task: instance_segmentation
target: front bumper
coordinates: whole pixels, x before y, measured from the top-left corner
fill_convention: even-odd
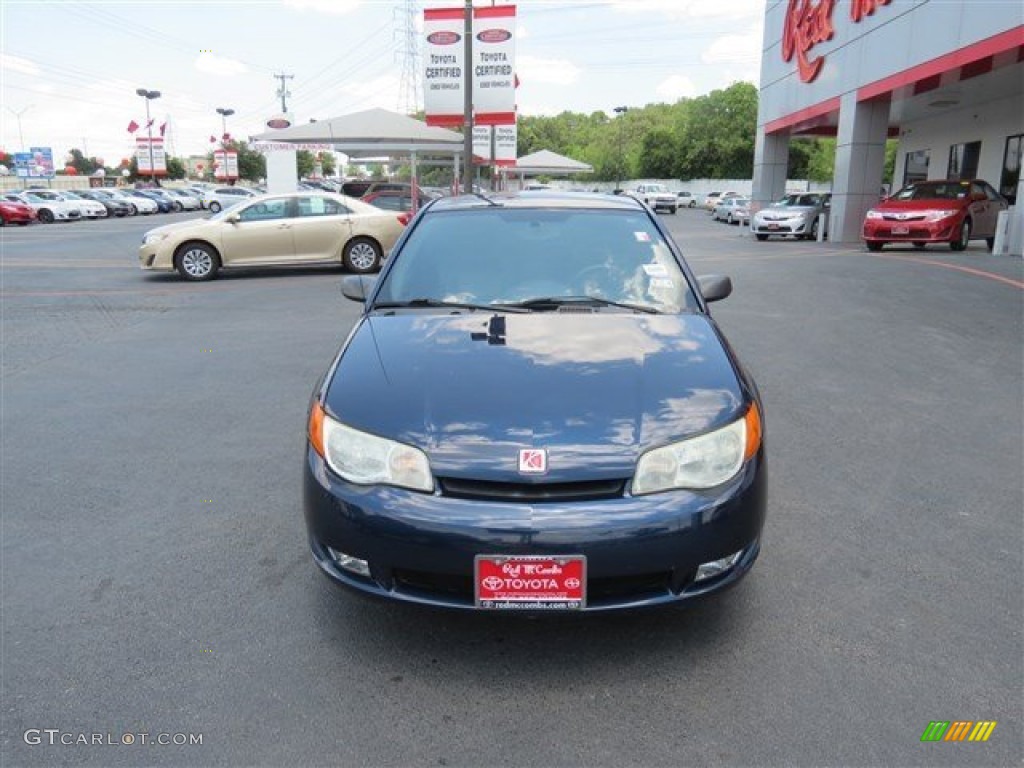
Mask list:
[[[807,235],[811,229],[812,220],[804,218],[773,221],[764,220],[755,217],[751,225],[752,231],[757,234],[784,236],[794,236],[801,237]]]
[[[148,271],[161,271],[166,272],[174,270],[173,259],[169,250],[162,247],[162,242],[140,245],[139,252],[139,264],[141,269]]]
[[[335,583],[367,595],[439,607],[474,610],[473,572],[475,555],[583,555],[587,558],[587,611],[648,607],[682,602],[733,586],[748,572],[758,555],[766,505],[766,474],[763,451],[745,465],[738,476],[715,492],[674,491],[641,497],[624,496],[606,500],[539,503],[469,500],[380,486],[355,486],[333,475],[319,455],[307,446],[304,480],[304,508],[311,549],[316,564]],[[741,552],[734,567],[708,580],[694,581],[698,565]],[[369,562],[370,576],[361,576],[341,568],[328,548]]]
[[[947,243],[957,239],[961,222],[959,216],[935,221],[920,220],[903,222],[894,220],[865,220],[862,232],[863,239],[870,241],[895,242]]]
[[[663,199],[651,199],[649,205],[655,210],[676,210],[679,206],[679,204],[675,198],[667,198]]]

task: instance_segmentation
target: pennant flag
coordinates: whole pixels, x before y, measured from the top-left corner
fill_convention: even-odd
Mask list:
[[[139,124],[132,120],[131,120],[127,128],[128,133],[133,133],[139,128]]]
[[[147,124],[146,127],[148,129],[152,127],[155,121],[154,119],[150,119]]]
[[[167,125],[166,121],[160,125],[159,129],[160,137],[164,137]]]
[[[227,142],[231,140],[231,137],[229,133],[224,133],[222,137],[223,141]]]
[[[210,143],[215,143],[217,139],[216,138],[214,135],[211,135],[209,139]]]

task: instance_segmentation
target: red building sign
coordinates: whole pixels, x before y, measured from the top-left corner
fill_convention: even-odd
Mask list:
[[[824,63],[824,55],[813,58],[809,55],[816,44],[832,39],[834,32],[832,17],[837,0],[789,0],[784,25],[781,52],[783,60],[789,62],[796,56],[799,76],[803,82],[812,82],[818,75]],[[880,6],[889,4],[892,0],[851,0],[850,17],[855,24],[871,14]]]

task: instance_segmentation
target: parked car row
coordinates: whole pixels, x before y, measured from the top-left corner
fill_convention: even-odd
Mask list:
[[[190,190],[150,188],[144,189],[103,187],[76,190],[31,189],[5,192],[0,199],[0,223],[26,225],[36,220],[43,223],[154,214],[158,212],[166,213],[200,209],[202,205],[200,197]]]

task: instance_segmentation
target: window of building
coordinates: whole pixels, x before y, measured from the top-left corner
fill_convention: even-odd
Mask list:
[[[919,181],[927,180],[928,176],[928,169],[930,157],[930,150],[925,149],[906,153],[903,181],[903,185],[907,185]]]
[[[1022,161],[1024,157],[1024,133],[1013,136],[1007,136],[999,191],[1011,203],[1015,205]]]
[[[953,145],[950,149],[949,160],[947,172],[947,178],[960,180],[973,179],[977,176],[977,172],[981,146],[981,141],[975,141]]]

